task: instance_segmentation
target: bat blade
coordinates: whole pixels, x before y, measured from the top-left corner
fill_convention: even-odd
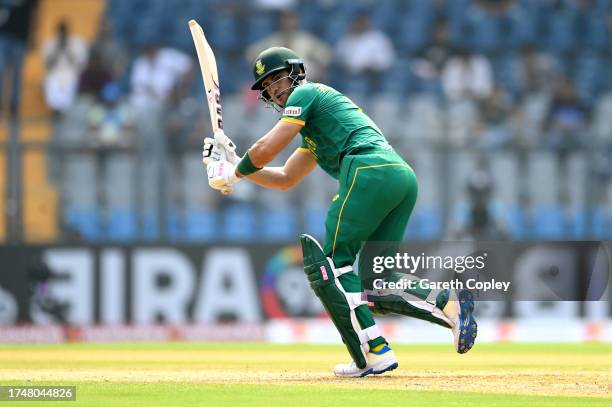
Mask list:
[[[197,54],[205,89],[213,133],[216,141],[227,149],[235,149],[235,144],[223,133],[223,121],[220,90],[216,59],[212,50],[206,39],[202,28],[196,21],[192,19],[188,23]],[[229,195],[232,190],[231,186],[220,191],[225,195]]]
[[[199,24],[194,20],[189,20],[189,26],[196,50],[205,88],[213,132],[216,133],[223,129],[223,121],[219,81],[216,60],[213,52],[205,37],[203,30]]]

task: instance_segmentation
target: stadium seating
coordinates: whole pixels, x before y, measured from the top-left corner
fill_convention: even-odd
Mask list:
[[[136,213],[129,208],[123,208],[115,207],[110,210],[106,227],[106,240],[116,242],[129,242],[137,237],[137,229],[138,225]]]
[[[612,210],[603,203],[587,210],[584,188],[589,179],[588,163],[570,163],[570,183],[577,192],[568,202],[559,203],[561,177],[555,155],[541,149],[541,139],[550,97],[543,94],[522,97],[518,69],[521,46],[530,44],[555,57],[563,72],[575,79],[580,101],[594,110],[590,129],[596,146],[603,149],[612,143],[612,84],[609,28],[605,17],[612,8],[612,0],[594,0],[592,9],[582,9],[573,1],[551,2],[520,0],[505,14],[493,17],[478,9],[473,0],[447,1],[445,9],[436,11],[433,1],[411,0],[352,1],[346,0],[308,2],[298,1],[301,26],[334,46],[348,28],[355,13],[366,12],[374,25],[392,37],[399,59],[376,86],[364,77],[345,74],[335,62],[328,70],[329,82],[352,97],[383,129],[393,144],[414,166],[421,184],[429,186],[420,191],[419,203],[409,223],[407,239],[435,239],[444,236],[444,209],[439,191],[444,173],[438,166],[441,159],[437,149],[448,141],[453,148],[470,148],[480,110],[471,102],[445,103],[438,80],[420,80],[414,73],[414,60],[430,39],[440,13],[448,20],[451,46],[461,45],[488,55],[496,81],[512,96],[522,114],[521,139],[531,150],[525,163],[530,179],[520,180],[519,169],[522,164],[512,154],[495,152],[490,166],[495,185],[491,205],[495,218],[506,226],[512,238],[554,239],[595,237],[609,239],[612,228]],[[65,223],[91,241],[110,240],[157,239],[163,222],[166,238],[175,241],[248,241],[259,232],[266,241],[293,240],[300,229],[322,238],[326,206],[320,202],[299,209],[259,210],[252,204],[237,203],[217,210],[203,178],[199,151],[180,158],[182,173],[178,186],[185,205],[170,204],[163,219],[159,219],[158,207],[146,205],[140,220],[131,181],[134,168],[127,160],[116,156],[108,166],[104,177],[97,173],[95,160],[86,154],[69,156],[62,163],[61,206]],[[194,17],[202,23],[216,53],[221,76],[227,130],[242,148],[267,131],[279,117],[271,112],[246,105],[241,91],[250,80],[251,70],[243,55],[244,47],[277,29],[273,14],[241,12],[225,1],[175,0],[108,0],[106,12],[113,22],[116,36],[127,42],[133,52],[146,41],[157,40],[194,54],[185,21]],[[449,196],[456,197],[449,217],[457,223],[467,221],[466,177],[474,167],[475,155],[457,153],[450,165]],[[81,144],[86,127],[85,107],[77,105],[70,115],[76,117],[58,131],[58,141],[73,146]],[[524,181],[532,206],[531,210],[519,199]],[[191,94],[203,98],[202,84],[196,79]],[[105,196],[107,208],[97,207],[99,187]],[[153,176],[144,186],[157,182]]]
[[[255,209],[252,205],[244,203],[246,204],[235,204],[224,209],[222,215],[221,238],[228,241],[243,242],[255,241],[256,235],[256,216]]]
[[[64,215],[64,227],[68,230],[79,235],[83,240],[94,242],[99,241],[101,237],[101,229],[99,213],[95,207],[76,207],[67,209]]]
[[[207,209],[193,209],[187,212],[184,223],[185,227],[184,239],[188,241],[201,242],[212,241],[220,239],[220,237],[216,232],[218,215],[215,211]]]
[[[296,240],[298,235],[296,225],[297,215],[295,211],[289,208],[270,208],[265,210],[259,215],[260,223],[259,230],[261,234],[261,238],[266,241],[277,242],[282,242]]]

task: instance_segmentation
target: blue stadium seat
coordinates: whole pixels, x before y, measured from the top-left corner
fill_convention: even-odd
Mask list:
[[[364,2],[361,3],[357,1],[346,0],[342,1],[337,2],[333,7],[333,11],[335,15],[342,15],[347,17],[352,20],[357,13],[364,13],[371,14],[371,3],[370,5]]]
[[[256,223],[255,225],[256,217],[255,209],[249,204],[234,204],[224,209],[222,217],[223,217],[222,237],[227,241],[238,242],[246,242],[253,241],[256,237]]]
[[[409,54],[416,54],[426,46],[431,36],[431,21],[429,18],[418,15],[404,17],[395,40],[398,49]]]
[[[179,8],[182,14],[190,15],[195,19],[202,24],[208,13],[208,8],[214,4],[214,2],[209,0],[209,1],[204,2],[200,0],[179,0]],[[174,2],[175,5],[177,2]]]
[[[511,239],[522,239],[525,237],[527,228],[526,223],[526,217],[524,209],[520,206],[516,205],[509,208],[507,212],[507,223],[508,231],[510,235]]]
[[[82,207],[78,208],[73,208],[68,210],[64,215],[64,220],[67,227],[79,233],[85,240],[94,242],[100,240],[101,236],[100,217],[99,211],[93,207]]]
[[[371,18],[372,26],[384,32],[393,37],[398,27],[397,21],[398,19],[398,6],[394,1],[388,0],[387,1],[379,2],[376,7],[372,10]]]
[[[576,66],[576,71],[575,75],[576,87],[580,100],[587,105],[591,105],[595,100],[601,90],[600,81],[601,78],[609,74],[608,72],[602,70],[602,66],[603,64],[599,55],[591,52],[581,53],[577,59]]]
[[[474,0],[455,0],[447,2],[447,11],[449,19],[458,19],[463,18],[466,12],[469,7],[469,4]],[[412,3],[418,2],[420,0],[412,0]]]
[[[490,53],[500,49],[502,45],[501,19],[497,17],[481,12],[475,12],[473,13],[468,13],[466,20],[466,28],[469,33],[469,43],[472,49],[478,52],[485,53]]]
[[[575,10],[568,8],[567,9],[559,10],[554,12],[549,15],[546,21],[546,45],[548,49],[556,53],[561,53],[575,50],[577,45],[576,38],[576,18],[577,18]]]
[[[382,83],[379,90],[386,94],[394,96],[400,96],[405,95],[416,86],[415,82],[416,80],[412,72],[411,61],[406,59],[400,59],[395,62],[391,68],[382,78]]]
[[[581,240],[585,238],[588,232],[587,217],[588,216],[587,211],[583,208],[576,208],[568,213],[568,229],[566,239],[570,239]]]
[[[232,16],[219,14],[215,19],[209,19],[209,27],[207,31],[207,38],[210,43],[214,44],[215,54],[218,52],[222,53],[236,50],[239,46],[243,45],[242,42],[239,24],[238,20]]]
[[[348,76],[345,72],[343,68],[338,65],[340,64],[335,63],[330,66],[327,73],[328,79],[327,81],[329,85],[343,93],[346,88],[346,84],[349,80]]]
[[[222,52],[219,53],[215,52],[219,76],[220,85],[222,94],[226,94],[233,93],[239,90],[240,83],[236,82],[237,71],[243,62],[243,58],[239,56],[232,57],[226,53]],[[250,69],[246,72],[251,73]]]
[[[351,19],[346,15],[337,13],[332,16],[326,16],[328,17],[322,31],[322,39],[333,46],[337,43],[348,30],[351,22]]]
[[[218,213],[210,209],[193,209],[186,212],[184,237],[187,241],[198,242],[205,242],[218,240],[222,237],[217,232],[217,225]]]
[[[325,234],[325,221],[327,212],[326,208],[312,207],[314,208],[307,208],[305,211],[305,228],[306,233],[311,235],[318,239],[324,238]]]
[[[507,16],[504,17],[502,24],[504,24],[507,31],[506,34],[505,43],[507,47],[514,49],[518,48],[526,44],[535,44],[539,37],[538,32],[538,15],[532,11],[532,8],[525,4],[517,4],[517,6],[512,8]]]
[[[344,82],[343,87],[341,91],[351,98],[356,104],[362,107],[367,100],[372,90],[370,80],[364,75],[350,74],[346,73],[345,75],[350,78]]]
[[[132,34],[134,27],[133,20],[133,2],[128,2],[120,0],[108,0],[107,3],[106,14],[112,23],[113,27],[114,35],[118,38],[128,41]]]
[[[106,238],[111,241],[119,241],[124,242],[132,240],[136,237],[137,227],[137,217],[135,212],[129,208],[112,208],[109,213],[106,231]]]
[[[560,240],[566,237],[566,220],[562,208],[559,206],[538,206],[534,212],[532,220],[532,224],[531,237],[538,239]]]
[[[184,229],[183,220],[180,211],[176,208],[171,207],[166,209],[165,227],[164,234],[164,238],[170,241],[175,241],[183,239],[184,235]]]
[[[188,21],[194,17],[189,14],[181,14],[174,17],[171,22],[171,26],[165,36],[165,45],[182,50],[184,52],[195,55],[195,51],[192,38],[188,26]],[[202,26],[205,31],[207,26]]]
[[[138,19],[138,23],[135,27],[130,43],[131,47],[139,48],[149,43],[154,43],[165,44],[165,36],[161,34],[163,33],[162,22],[153,16],[144,16]]]
[[[438,239],[442,236],[443,230],[442,219],[440,211],[438,208],[432,206],[430,207],[423,207],[413,212],[409,220],[405,235],[405,239],[412,240],[431,240]]]
[[[494,77],[496,82],[500,84],[502,88],[512,96],[516,97],[520,91],[519,86],[519,76],[520,56],[513,52],[507,52],[492,60]]]
[[[277,20],[274,15],[270,14],[259,13],[249,17],[246,24],[246,37],[250,43],[254,43],[268,36],[274,32],[277,28]]]
[[[297,239],[296,218],[295,212],[290,208],[279,208],[264,211],[261,215],[260,228],[262,238],[267,241],[293,241]]]
[[[612,92],[612,75],[607,74],[600,77],[601,83],[601,91]],[[602,72],[612,72],[612,55],[607,56],[602,58]]]
[[[153,241],[159,239],[159,220],[156,212],[151,210],[147,210],[142,216],[142,220],[141,239],[148,241]]]
[[[598,12],[593,12],[589,17],[587,26],[586,27],[585,37],[583,39],[583,47],[593,50],[601,51],[605,51],[610,43],[610,34],[608,30],[606,14]]]
[[[612,239],[612,211],[608,210],[602,206],[598,206],[592,210],[590,214],[591,216],[590,234],[595,238],[604,240],[605,239]]]
[[[319,33],[322,27],[325,23],[325,15],[321,9],[318,2],[301,2],[300,7],[298,11],[300,18],[300,29],[312,33]]]
[[[469,46],[467,27],[466,20],[466,15],[469,8],[470,0],[459,0],[448,2],[448,23],[449,41],[452,46]]]

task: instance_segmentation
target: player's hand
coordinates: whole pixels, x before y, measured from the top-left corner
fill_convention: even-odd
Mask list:
[[[235,165],[240,161],[240,157],[236,154],[235,150],[235,146],[233,143],[225,145],[220,145],[215,138],[205,138],[204,140],[203,153],[202,151],[203,161],[204,165],[208,166],[211,162],[225,160]]]
[[[231,189],[233,185],[240,181],[240,179],[235,172],[235,165],[226,160],[221,160],[219,161],[213,161],[207,165],[207,172],[209,184],[213,189],[221,190],[221,191]]]

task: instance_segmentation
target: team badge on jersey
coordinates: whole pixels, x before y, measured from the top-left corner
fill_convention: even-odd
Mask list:
[[[289,106],[284,109],[283,115],[288,116],[300,116],[302,112],[302,108],[298,106]]]
[[[258,75],[262,75],[265,71],[265,66],[260,59],[259,61],[258,59],[255,66],[256,72]]]

